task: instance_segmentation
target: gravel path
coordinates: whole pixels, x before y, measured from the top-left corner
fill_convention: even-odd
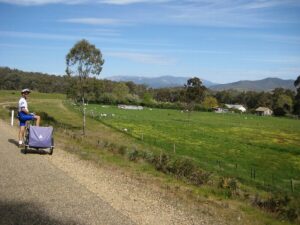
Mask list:
[[[97,166],[87,161],[81,160],[76,156],[56,148],[52,156],[44,154],[22,154],[20,150],[16,145],[17,130],[0,120],[0,219],[0,224],[94,224],[142,224],[164,225],[171,224],[228,224],[205,204],[199,214],[191,213],[182,207],[177,207],[165,200],[163,192],[127,175],[119,169],[113,169],[102,166]]]

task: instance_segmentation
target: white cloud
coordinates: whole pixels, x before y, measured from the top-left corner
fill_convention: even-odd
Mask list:
[[[72,18],[68,19],[60,20],[60,22],[73,23],[85,24],[92,25],[116,25],[124,23],[123,21],[117,19],[105,18]]]
[[[38,5],[55,4],[78,4],[90,2],[87,0],[0,0],[0,2],[5,3],[19,5],[29,6],[30,5]]]
[[[126,24],[126,22],[122,20],[109,18],[70,18],[68,19],[60,20],[60,22],[75,23],[79,24],[96,25],[119,25]]]
[[[283,34],[274,34],[258,32],[257,33],[253,32],[246,32],[248,33],[242,32],[234,32],[236,33],[231,33],[225,34],[226,36],[233,37],[239,39],[253,39],[263,41],[265,41],[269,43],[272,42],[281,43],[296,44],[300,44],[300,38],[299,36]]]
[[[87,34],[81,35],[83,34],[75,35],[54,34],[48,33],[28,32],[5,31],[0,31],[0,36],[6,37],[19,38],[36,39],[45,40],[49,40],[68,41],[78,41],[82,39],[86,39],[94,41],[109,42],[115,42],[119,40],[108,36],[106,37],[100,37],[106,35],[91,35]]]
[[[136,52],[126,51],[109,51],[104,54],[107,56],[109,56],[121,58],[136,62],[146,64],[166,65],[174,64],[175,62],[175,60],[171,60],[170,58],[165,56],[152,54]]]
[[[293,19],[287,17],[283,18],[270,17],[269,11],[275,7],[287,7],[300,6],[300,2],[295,0],[288,0],[284,1],[274,0],[273,1],[267,0],[254,0],[250,1],[240,0],[189,0],[191,1],[177,2],[175,1],[167,6],[165,6],[167,10],[166,19],[181,24],[188,24],[204,26],[227,27],[262,27],[267,24],[274,23],[292,22]],[[264,8],[264,11],[260,10]]]
[[[0,2],[11,4],[20,5],[37,5],[56,4],[78,4],[95,3],[99,3],[117,5],[125,5],[137,3],[160,3],[169,1],[171,0],[99,0],[95,2],[96,1],[88,0],[0,0]]]
[[[77,33],[82,34],[82,33],[88,36],[97,37],[118,37],[121,35],[120,31],[119,31],[115,29],[110,29],[90,27],[91,28],[65,28],[64,31],[66,32]]]
[[[138,3],[152,3],[150,4],[157,3],[162,3],[171,1],[173,0],[100,0],[97,2],[102,3],[118,5],[124,5]]]
[[[0,31],[0,35],[3,36],[9,37],[24,38],[41,39],[45,39],[66,40],[76,40],[80,39],[80,38],[73,35],[62,35],[54,34],[42,33],[24,32],[5,31],[4,31]]]
[[[246,9],[258,9],[267,8],[271,8],[283,5],[289,5],[287,4],[294,5],[299,5],[299,1],[291,0],[284,0],[286,1],[278,0],[271,0],[273,1],[267,0],[257,0],[253,1],[250,1],[250,2],[243,5],[243,8]]]

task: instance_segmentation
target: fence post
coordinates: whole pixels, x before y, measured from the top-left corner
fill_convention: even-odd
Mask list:
[[[12,110],[11,113],[11,126],[13,126],[14,122],[14,110]]]
[[[173,147],[173,152],[176,153],[176,146],[174,142]]]
[[[294,190],[294,183],[292,178],[290,182],[292,183],[290,183],[291,185],[291,191],[293,194]]]
[[[162,149],[160,152],[160,165],[162,162]]]

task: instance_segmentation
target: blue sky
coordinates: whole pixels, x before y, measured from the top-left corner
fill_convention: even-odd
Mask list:
[[[97,46],[102,52],[105,62],[100,78],[119,75],[128,75],[152,77],[165,75],[184,76],[188,77],[195,76],[218,83],[224,83],[242,80],[254,80],[269,77],[277,77],[285,79],[295,79],[300,73],[300,0],[184,0],[180,1],[170,0],[99,0],[95,1],[85,0],[0,0],[0,66],[7,66],[27,71],[35,71],[63,75],[65,70],[65,56],[75,43],[84,38]]]

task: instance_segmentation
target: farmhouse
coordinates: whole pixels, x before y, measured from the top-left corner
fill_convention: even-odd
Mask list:
[[[265,116],[269,116],[273,114],[273,111],[270,109],[266,107],[259,107],[254,111],[256,111],[258,115]]]
[[[246,108],[242,105],[232,104],[225,104],[225,106],[229,109],[234,109],[238,110],[242,112],[246,112]]]
[[[142,106],[128,105],[118,105],[118,108],[122,109],[137,110],[143,110],[143,107]]]

